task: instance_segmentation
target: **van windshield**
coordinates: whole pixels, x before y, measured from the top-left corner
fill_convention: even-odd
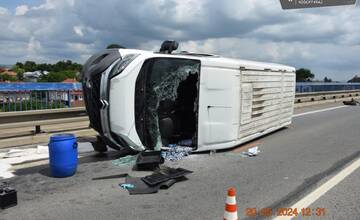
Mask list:
[[[186,140],[190,145],[194,146],[196,142],[197,118],[198,87],[200,68],[200,61],[189,59],[163,58],[154,58],[146,61],[141,70],[136,83],[135,108],[136,129],[144,146],[151,149],[160,150],[160,147]]]

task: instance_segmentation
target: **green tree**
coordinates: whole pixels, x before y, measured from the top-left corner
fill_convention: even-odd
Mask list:
[[[330,78],[325,77],[324,80],[324,82],[332,82],[332,79]]]
[[[36,69],[42,71],[52,71],[51,66],[51,65],[44,63],[40,63],[42,64],[37,64],[37,65]]]
[[[360,82],[360,76],[359,78],[356,74],[353,78],[348,81],[349,82],[355,82],[353,83],[357,82],[356,83]]]
[[[19,81],[23,81],[24,79],[24,72],[17,72],[17,78]]]
[[[18,66],[18,67],[23,69],[24,68],[24,64],[20,63],[22,62],[18,62],[14,65],[17,66]]]
[[[26,73],[27,72],[32,72],[37,70],[37,64],[35,62],[31,61],[27,61],[24,63],[24,67],[23,67]]]
[[[23,80],[23,73],[26,72],[32,72],[38,70],[51,72],[47,75],[43,75],[38,81],[45,82],[60,82],[66,79],[67,78],[78,78],[77,72],[78,73],[82,70],[82,65],[77,63],[70,60],[64,60],[58,62],[54,64],[43,63],[37,64],[35,62],[31,61],[26,61],[24,64],[20,62],[18,62],[14,65],[12,69],[17,73],[17,77],[19,80]]]
[[[68,71],[51,72],[46,75],[41,76],[39,80],[37,81],[42,82],[61,82],[68,78],[76,78],[76,72],[74,71],[66,70]]]
[[[314,75],[309,69],[301,68],[297,70],[296,71],[296,81],[299,82],[311,81],[314,77]]]
[[[16,64],[12,67],[12,71],[16,72],[17,74],[17,78],[20,82],[21,81],[24,79],[23,75],[25,71],[22,67],[24,66],[20,63],[20,64],[18,63]]]

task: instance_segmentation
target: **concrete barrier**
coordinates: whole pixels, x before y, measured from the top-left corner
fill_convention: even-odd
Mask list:
[[[350,90],[346,91],[339,91],[321,92],[301,93],[296,94],[295,97],[295,106],[298,107],[313,105],[325,103],[329,103],[340,102],[354,98],[355,99],[360,99],[360,90]]]

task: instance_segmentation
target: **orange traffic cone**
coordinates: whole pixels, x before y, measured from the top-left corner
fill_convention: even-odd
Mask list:
[[[236,201],[236,196],[235,198],[236,193],[236,189],[233,187],[232,187],[228,189],[228,191],[226,201],[224,216],[223,220],[238,220],[237,208]]]

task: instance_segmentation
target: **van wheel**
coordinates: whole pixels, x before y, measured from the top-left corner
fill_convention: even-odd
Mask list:
[[[97,140],[95,142],[91,142],[92,145],[94,149],[94,151],[101,153],[107,152],[108,148],[107,150],[107,146],[103,141],[100,136],[97,136]]]

